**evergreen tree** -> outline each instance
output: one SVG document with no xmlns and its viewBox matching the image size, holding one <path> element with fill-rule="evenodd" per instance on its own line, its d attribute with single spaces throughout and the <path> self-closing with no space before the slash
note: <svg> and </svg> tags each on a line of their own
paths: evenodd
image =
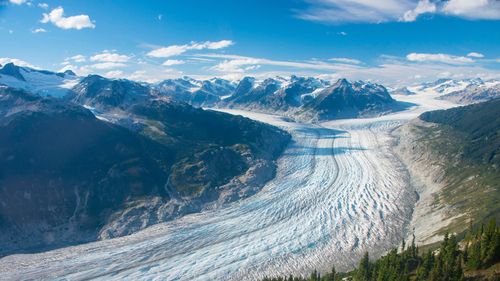
<svg viewBox="0 0 500 281">
<path fill-rule="evenodd" d="M 359 264 L 355 278 L 356 281 L 369 281 L 370 279 L 370 269 L 371 271 L 370 265 L 369 256 L 368 252 L 365 252 L 364 256 L 361 260 Z"/>
</svg>

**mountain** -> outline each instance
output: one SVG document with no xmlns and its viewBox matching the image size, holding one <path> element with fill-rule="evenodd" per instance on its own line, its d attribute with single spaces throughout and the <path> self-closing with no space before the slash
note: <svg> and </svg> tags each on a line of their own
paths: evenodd
<svg viewBox="0 0 500 281">
<path fill-rule="evenodd" d="M 9 63 L 0 68 L 0 84 L 6 85 L 10 87 L 22 89 L 44 96 L 50 95 L 56 97 L 61 97 L 67 94 L 71 88 L 79 82 L 80 78 L 75 75 L 72 71 L 66 71 L 63 73 L 59 73 L 43 70 L 39 70 L 26 67 L 21 67 L 13 64 L 13 63 Z"/>
<path fill-rule="evenodd" d="M 312 93 L 319 88 L 326 87 L 329 83 L 319 79 L 293 76 L 289 79 L 279 77 L 266 79 L 262 82 L 256 81 L 256 78 L 247 77 L 241 80 L 236 89 L 234 94 L 223 101 L 219 106 L 233 108 L 239 108 L 269 112 L 276 112 L 291 113 L 300 107 L 310 98 Z"/>
<path fill-rule="evenodd" d="M 499 184 L 500 180 L 500 115 L 498 109 L 500 105 L 500 99 L 446 110 L 426 112 L 417 119 L 396 130 L 396 134 L 399 140 L 397 151 L 409 169 L 414 185 L 419 192 L 420 199 L 416 206 L 413 225 L 416 235 L 422 244 L 428 244 L 437 240 L 447 231 L 458 233 L 463 233 L 471 222 L 475 224 L 492 219 L 499 220 L 500 200 Z"/>
<path fill-rule="evenodd" d="M 124 79 L 109 79 L 96 75 L 89 75 L 83 79 L 76 85 L 72 88 L 72 92 L 67 98 L 71 99 L 73 102 L 91 107 L 96 107 L 104 110 L 108 108 L 117 108 L 124 109 L 131 106 L 136 103 L 143 102 L 152 97 L 152 91 L 150 88 L 139 83 Z"/>
<path fill-rule="evenodd" d="M 288 134 L 274 127 L 237 116 L 195 108 L 184 103 L 155 96 L 148 88 L 127 80 L 112 80 L 91 75 L 74 87 L 74 93 L 63 99 L 48 98 L 5 86 L 0 86 L 0 202 L 0 254 L 49 248 L 126 235 L 154 224 L 252 195 L 274 176 L 276 166 L 274 161 L 281 153 L 291 138 Z M 114 120 L 101 117 L 118 115 Z"/>
<path fill-rule="evenodd" d="M 382 85 L 367 83 L 360 81 L 351 83 L 345 79 L 341 79 L 332 85 L 316 93 L 315 98 L 303 105 L 303 112 L 314 119 L 323 120 L 343 118 L 352 118 L 378 115 L 395 110 L 397 105 L 396 101 L 392 99 L 387 90 Z"/>
<path fill-rule="evenodd" d="M 400 87 L 402 88 L 398 88 L 391 91 L 390 92 L 391 95 L 415 95 L 416 93 L 410 90 L 406 87 Z"/>
<path fill-rule="evenodd" d="M 119 126 L 98 120 L 91 112 L 79 106 L 64 103 L 59 100 L 40 98 L 19 90 L 3 88 L 0 91 L 0 102 L 2 109 L 15 101 L 16 107 L 0 119 L 0 195 L 2 203 L 0 207 L 0 222 L 1 230 L 0 243 L 2 250 L 12 250 L 35 246 L 87 241 L 113 212 L 120 210 L 127 203 L 153 196 L 169 199 L 163 187 L 169 175 L 169 168 L 174 162 L 174 152 L 168 148 Z"/>
<path fill-rule="evenodd" d="M 242 79 L 236 89 L 234 94 L 222 101 L 218 106 L 222 107 L 237 108 L 249 110 L 255 110 L 272 113 L 279 113 L 302 120 L 325 120 L 343 118 L 354 118 L 363 116 L 376 115 L 391 111 L 396 110 L 400 105 L 392 99 L 387 91 L 383 86 L 359 81 L 351 83 L 343 78 L 332 84 L 316 78 L 309 78 L 292 76 L 289 80 L 269 78 L 261 82 L 249 77 Z"/>
<path fill-rule="evenodd" d="M 187 77 L 176 79 L 167 79 L 153 86 L 153 88 L 161 94 L 173 97 L 178 100 L 186 102 L 194 106 L 202 107 L 205 106 L 212 106 L 221 100 L 224 96 L 231 95 L 235 88 L 234 84 L 229 81 L 223 79 L 217 78 L 201 81 L 195 80 Z"/>
<path fill-rule="evenodd" d="M 490 81 L 479 84 L 471 84 L 460 90 L 454 91 L 440 97 L 440 99 L 449 100 L 461 104 L 468 104 L 482 102 L 500 98 L 500 81 Z"/>
<path fill-rule="evenodd" d="M 453 92 L 463 90 L 469 86 L 476 85 L 476 86 L 485 84 L 483 80 L 479 78 L 462 79 L 458 80 L 446 78 L 442 78 L 432 82 L 423 83 L 419 85 L 412 87 L 408 87 L 413 91 L 427 92 L 429 91 L 434 92 L 445 95 Z"/>
<path fill-rule="evenodd" d="M 327 81 L 316 78 L 291 76 L 290 78 L 277 77 L 260 80 L 253 77 L 244 77 L 235 85 L 225 80 L 217 79 L 198 81 L 186 78 L 166 80 L 152 87 L 163 95 L 171 97 L 176 100 L 185 102 L 198 107 L 208 107 L 231 108 L 249 110 L 254 110 L 267 113 L 276 113 L 302 120 L 323 120 L 341 118 L 351 118 L 381 114 L 400 109 L 402 105 L 394 101 L 384 87 L 380 85 L 359 81 L 352 83 L 342 79 L 333 84 Z"/>
</svg>

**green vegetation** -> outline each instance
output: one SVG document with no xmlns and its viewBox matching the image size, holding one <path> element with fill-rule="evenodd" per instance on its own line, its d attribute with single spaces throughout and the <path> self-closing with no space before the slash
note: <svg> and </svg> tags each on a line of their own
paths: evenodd
<svg viewBox="0 0 500 281">
<path fill-rule="evenodd" d="M 499 221 L 500 207 L 500 112 L 500 100 L 493 101 L 457 108 L 427 112 L 420 116 L 421 120 L 428 122 L 433 126 L 415 126 L 415 132 L 418 137 L 417 142 L 421 147 L 433 153 L 434 166 L 440 166 L 444 173 L 442 190 L 437 194 L 435 202 L 436 207 L 445 206 L 451 206 L 450 217 L 456 217 L 448 227 L 440 231 L 441 236 L 445 231 L 451 231 L 463 236 L 469 221 L 487 221 L 491 219 Z M 456 214 L 465 214 L 460 217 Z"/>
<path fill-rule="evenodd" d="M 321 276 L 316 270 L 307 278 L 293 276 L 285 277 L 264 278 L 263 281 L 331 281 L 342 280 L 365 281 L 447 281 L 500 280 L 500 273 L 497 269 L 500 261 L 500 229 L 496 224 L 496 220 L 491 220 L 486 227 L 483 223 L 475 230 L 472 225 L 463 241 L 459 243 L 456 236 L 446 234 L 438 249 L 431 250 L 421 253 L 413 241 L 407 248 L 404 242 L 402 244 L 402 252 L 394 249 L 375 261 L 371 261 L 367 252 L 359 263 L 358 267 L 349 273 L 337 273 L 334 266 L 330 272 Z"/>
</svg>

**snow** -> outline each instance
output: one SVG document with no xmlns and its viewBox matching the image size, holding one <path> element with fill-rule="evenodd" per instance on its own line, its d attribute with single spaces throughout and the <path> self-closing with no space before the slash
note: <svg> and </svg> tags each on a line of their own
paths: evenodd
<svg viewBox="0 0 500 281">
<path fill-rule="evenodd" d="M 53 74 L 46 74 L 35 70 L 20 68 L 20 72 L 26 81 L 23 81 L 8 75 L 0 75 L 0 83 L 16 88 L 27 90 L 45 96 L 49 95 L 55 97 L 61 97 L 67 94 L 69 89 L 76 85 L 80 80 L 80 78 L 76 76 L 66 76 L 69 78 L 63 78 Z"/>
<path fill-rule="evenodd" d="M 405 111 L 376 118 L 337 120 L 315 125 L 289 122 L 279 116 L 232 110 L 222 110 L 234 114 L 239 114 L 286 129 L 293 135 L 293 142 L 279 159 L 277 175 L 256 195 L 220 208 L 186 216 L 177 220 L 153 226 L 129 236 L 64 248 L 37 254 L 21 254 L 4 257 L 0 261 L 0 277 L 8 279 L 51 279 L 60 278 L 75 280 L 94 278 L 100 280 L 252 280 L 277 274 L 306 273 L 313 269 L 329 270 L 333 262 L 341 271 L 351 268 L 366 250 L 378 256 L 399 243 L 409 224 L 416 199 L 405 169 L 391 150 L 391 130 L 424 111 L 455 106 L 449 102 L 434 99 L 438 94 L 430 91 L 411 96 L 400 96 L 404 101 L 419 104 Z"/>
</svg>

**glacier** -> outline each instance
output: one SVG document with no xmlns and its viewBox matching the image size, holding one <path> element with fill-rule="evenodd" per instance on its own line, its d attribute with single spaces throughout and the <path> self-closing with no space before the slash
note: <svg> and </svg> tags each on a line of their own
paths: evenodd
<svg viewBox="0 0 500 281">
<path fill-rule="evenodd" d="M 233 110 L 221 110 L 233 114 L 237 114 L 281 127 L 292 134 L 294 140 L 278 161 L 277 176 L 254 196 L 219 208 L 185 216 L 173 221 L 156 225 L 128 236 L 73 246 L 36 254 L 16 254 L 0 259 L 0 275 L 2 279 L 102 280 L 255 280 L 266 276 L 307 273 L 313 270 L 328 271 L 333 263 L 340 270 L 350 269 L 366 250 L 377 257 L 398 244 L 410 231 L 413 208 L 417 199 L 415 192 L 409 183 L 407 171 L 391 150 L 393 142 L 390 131 L 427 110 L 447 108 L 455 105 L 450 102 L 435 99 L 440 93 L 429 91 L 410 96 L 396 96 L 397 99 L 416 104 L 408 110 L 374 118 L 337 120 L 316 124 L 296 123 L 280 116 Z"/>
</svg>

